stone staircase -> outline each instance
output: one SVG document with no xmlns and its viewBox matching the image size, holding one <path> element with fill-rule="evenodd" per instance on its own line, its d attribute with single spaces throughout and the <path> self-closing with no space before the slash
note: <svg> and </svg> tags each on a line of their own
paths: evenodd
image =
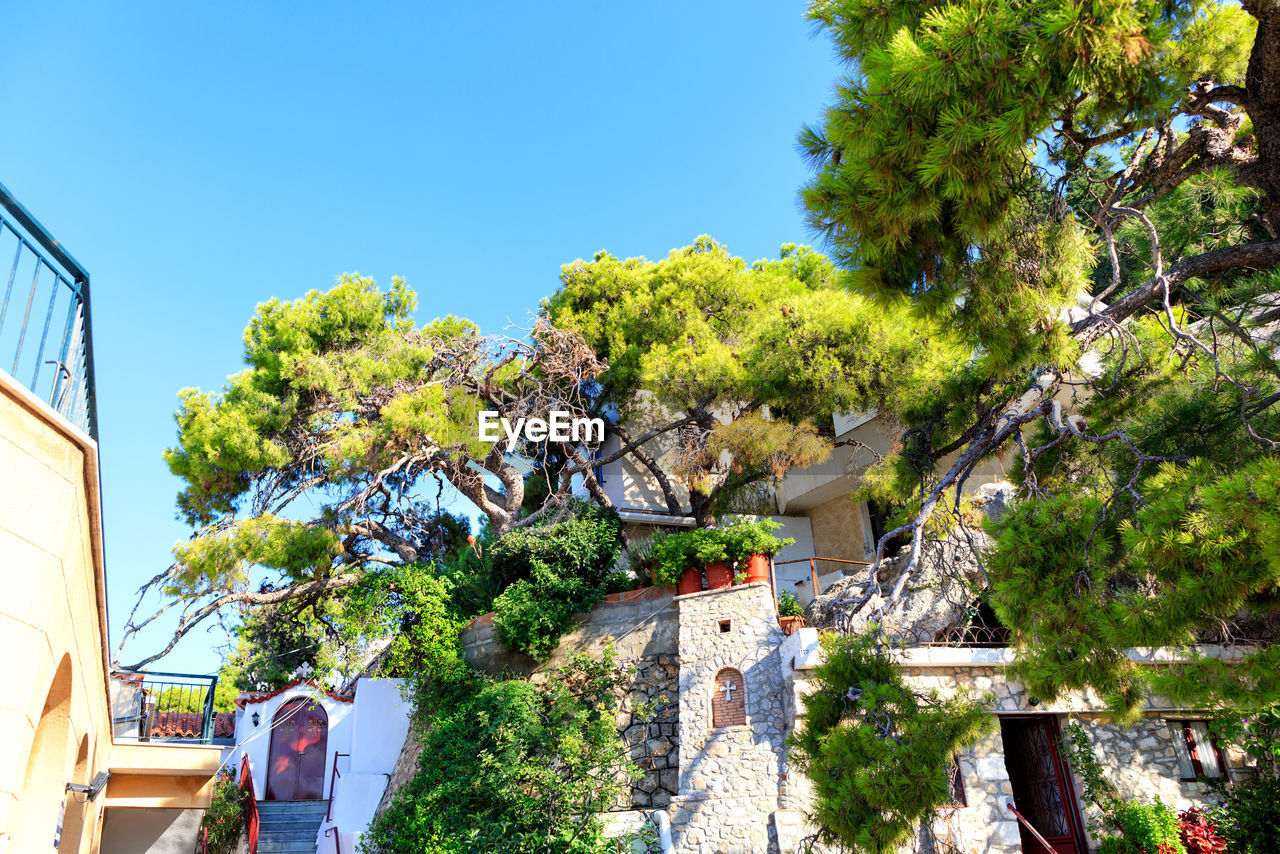
<svg viewBox="0 0 1280 854">
<path fill-rule="evenodd" d="M 257 805 L 259 817 L 258 854 L 315 854 L 317 847 L 317 833 L 325 817 L 328 804 L 327 800 L 304 800 L 300 801 L 259 801 Z"/>
</svg>

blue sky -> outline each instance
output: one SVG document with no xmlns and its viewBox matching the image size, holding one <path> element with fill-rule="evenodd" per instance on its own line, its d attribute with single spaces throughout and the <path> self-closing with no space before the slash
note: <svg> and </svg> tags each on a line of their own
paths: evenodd
<svg viewBox="0 0 1280 854">
<path fill-rule="evenodd" d="M 40 3 L 8 5 L 0 35 L 0 179 L 91 272 L 111 624 L 116 637 L 140 584 L 169 564 L 172 544 L 190 533 L 173 515 L 177 484 L 160 457 L 175 435 L 176 392 L 187 385 L 213 389 L 241 367 L 241 333 L 257 302 L 329 287 L 343 271 L 359 271 L 384 283 L 402 274 L 419 291 L 419 321 L 449 313 L 471 317 L 492 333 L 523 317 L 556 288 L 559 266 L 604 248 L 617 255 L 657 257 L 707 232 L 747 259 L 774 255 L 783 242 L 811 242 L 796 208 L 796 192 L 806 173 L 794 147 L 800 123 L 817 119 L 838 74 L 828 42 L 813 35 L 801 2 L 411 4 L 407 3 Z M 216 669 L 223 633 L 197 630 L 156 668 L 204 671 Z M 125 650 L 131 661 L 161 641 L 157 633 Z"/>
</svg>

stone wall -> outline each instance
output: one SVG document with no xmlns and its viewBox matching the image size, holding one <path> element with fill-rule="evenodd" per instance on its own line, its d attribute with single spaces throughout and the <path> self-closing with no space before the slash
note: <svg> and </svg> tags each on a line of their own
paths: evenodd
<svg viewBox="0 0 1280 854">
<path fill-rule="evenodd" d="M 512 674 L 528 675 L 536 671 L 559 667 L 575 654 L 583 652 L 597 657 L 607 641 L 613 641 L 618 662 L 622 663 L 677 653 L 678 625 L 673 593 L 666 588 L 652 587 L 623 593 L 609 594 L 601 605 L 589 612 L 576 615 L 577 627 L 563 637 L 547 662 L 540 664 L 527 656 L 503 649 L 497 639 L 492 623 L 492 613 L 475 619 L 460 637 L 464 656 L 472 665 L 493 675 Z"/>
<path fill-rule="evenodd" d="M 770 839 L 771 818 L 777 809 L 783 761 L 785 725 L 784 698 L 779 651 L 783 638 L 774 613 L 771 585 L 760 582 L 677 597 L 679 606 L 680 710 L 680 758 L 679 795 L 671 801 L 670 817 L 675 851 L 693 853 L 778 851 L 777 844 Z M 726 668 L 734 668 L 742 675 L 746 724 L 712 728 L 711 705 L 717 674 Z"/>
<path fill-rule="evenodd" d="M 920 691 L 934 690 L 947 697 L 965 689 L 976 696 L 987 696 L 998 715 L 1052 715 L 1063 728 L 1069 719 L 1081 720 L 1107 777 L 1124 797 L 1150 803 L 1157 796 L 1178 811 L 1211 802 L 1206 784 L 1180 780 L 1178 735 L 1168 721 L 1204 716 L 1178 709 L 1161 697 L 1147 698 L 1145 715 L 1132 725 L 1121 725 L 1105 713 L 1105 703 L 1091 694 L 1072 694 L 1050 707 L 1031 702 L 1020 682 L 1007 678 L 1004 671 L 1013 658 L 1009 649 L 912 648 L 901 654 L 907 682 Z M 1000 726 L 958 756 L 966 802 L 964 806 L 941 808 L 908 851 L 953 850 L 969 854 L 1016 854 L 1022 850 L 1019 827 L 1006 805 L 1014 800 Z M 780 652 L 787 689 L 787 720 L 793 728 L 803 716 L 809 673 L 822 659 L 816 631 L 804 629 L 787 639 Z M 814 831 L 802 816 L 813 804 L 813 789 L 804 775 L 789 770 L 781 794 L 781 803 L 792 825 L 787 838 L 796 840 Z M 1087 834 L 1089 811 L 1083 807 L 1080 780 L 1073 779 L 1076 801 L 1091 849 L 1099 842 Z M 1228 750 L 1228 766 L 1240 768 L 1239 755 Z"/>
<path fill-rule="evenodd" d="M 635 661 L 636 670 L 620 703 L 619 729 L 631 759 L 644 774 L 632 787 L 628 807 L 665 807 L 678 792 L 679 750 L 680 741 L 678 692 L 680 671 L 678 657 L 671 655 L 660 655 Z M 645 705 L 653 712 L 649 717 L 636 712 Z"/>
</svg>

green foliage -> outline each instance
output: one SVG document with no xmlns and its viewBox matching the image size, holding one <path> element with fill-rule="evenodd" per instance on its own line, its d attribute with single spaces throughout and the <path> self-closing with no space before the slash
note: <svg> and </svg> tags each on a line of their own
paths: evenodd
<svg viewBox="0 0 1280 854">
<path fill-rule="evenodd" d="M 1227 473 L 1203 460 L 1180 467 L 1166 464 L 1145 484 L 1146 502 L 1134 519 L 1115 526 L 1114 538 L 1098 528 L 1099 499 L 1070 494 L 1019 504 L 1000 521 L 997 546 L 988 559 L 993 609 L 1023 645 L 1015 671 L 1035 696 L 1050 702 L 1066 690 L 1091 687 L 1103 694 L 1117 714 L 1133 715 L 1144 690 L 1151 687 L 1179 702 L 1210 702 L 1240 708 L 1254 708 L 1280 693 L 1274 646 L 1251 652 L 1229 667 L 1220 660 L 1197 655 L 1176 668 L 1148 669 L 1135 665 L 1125 652 L 1130 648 L 1190 643 L 1217 620 L 1231 620 L 1247 604 L 1274 606 L 1280 572 L 1280 459 L 1264 458 Z"/>
<path fill-rule="evenodd" d="M 339 608 L 331 602 L 287 603 L 244 610 L 235 631 L 237 642 L 219 673 L 219 691 L 225 685 L 240 691 L 263 691 L 282 687 L 293 681 L 299 672 L 307 672 L 308 677 L 322 682 L 340 673 L 342 652 L 330 627 L 338 616 Z"/>
<path fill-rule="evenodd" d="M 831 411 L 868 409 L 910 399 L 927 379 L 946 372 L 963 351 L 947 351 L 945 333 L 913 320 L 904 307 L 879 306 L 845 289 L 831 263 L 807 247 L 783 246 L 780 258 L 748 264 L 708 237 L 700 237 L 693 245 L 674 250 L 663 260 L 620 259 L 604 252 L 561 268 L 562 287 L 543 306 L 543 314 L 558 327 L 579 334 L 609 366 L 599 378 L 601 402 L 616 407 L 624 420 L 659 423 L 685 413 L 693 415 L 703 437 L 683 442 L 670 467 L 694 493 L 691 497 L 701 521 L 729 506 L 719 492 L 732 493 L 753 482 L 778 477 L 790 467 L 820 462 L 828 454 Z M 921 351 L 927 336 L 936 346 Z"/>
<path fill-rule="evenodd" d="M 652 575 L 655 585 L 674 586 L 688 569 L 701 566 L 696 549 L 697 539 L 692 532 L 680 531 L 671 534 L 658 541 L 652 548 L 650 554 L 653 564 Z"/>
<path fill-rule="evenodd" d="M 794 594 L 790 591 L 784 590 L 778 595 L 778 616 L 785 617 L 803 616 L 804 612 Z"/>
<path fill-rule="evenodd" d="M 826 660 L 813 671 L 814 692 L 805 698 L 806 718 L 791 738 L 792 759 L 813 783 L 815 793 L 814 818 L 820 826 L 821 841 L 843 844 L 865 854 L 889 854 L 905 841 L 922 820 L 950 798 L 949 772 L 956 752 L 973 743 L 995 723 L 977 702 L 962 696 L 943 701 L 934 694 L 921 698 L 905 685 L 902 672 L 871 637 L 825 635 L 822 641 Z"/>
<path fill-rule="evenodd" d="M 1261 776 L 1236 783 L 1222 791 L 1223 802 L 1207 811 L 1221 836 L 1226 840 L 1230 854 L 1265 854 L 1273 851 L 1280 836 L 1280 778 L 1272 776 Z"/>
<path fill-rule="evenodd" d="M 1168 4 L 1151 0 L 1083 5 L 1063 0 L 992 4 L 966 0 L 944 4 L 861 0 L 815 0 L 809 16 L 832 37 L 839 56 L 851 70 L 820 126 L 803 130 L 800 144 L 816 166 L 816 175 L 801 192 L 812 228 L 828 237 L 857 288 L 876 294 L 908 294 L 932 311 L 948 314 L 977 343 L 1001 343 L 990 351 L 994 361 L 1007 365 L 1052 354 L 1056 345 L 1035 320 L 1073 296 L 1093 254 L 1071 219 L 1033 217 L 1035 185 L 1028 168 L 1030 144 L 1058 119 L 1080 91 L 1090 95 L 1074 104 L 1073 120 L 1089 134 L 1123 119 L 1145 118 L 1176 103 L 1192 80 L 1189 69 L 1159 61 L 1211 3 Z M 967 300 L 958 312 L 953 299 L 962 292 Z"/>
<path fill-rule="evenodd" d="M 561 636 L 573 627 L 573 614 L 588 610 L 604 597 L 607 581 L 622 545 L 621 522 L 613 509 L 590 506 L 566 521 L 542 528 L 522 529 L 508 533 L 493 543 L 488 553 L 488 564 L 494 577 L 508 583 L 494 601 L 494 629 L 504 647 L 527 654 L 538 660 L 545 660 L 558 644 Z"/>
<path fill-rule="evenodd" d="M 234 778 L 227 776 L 219 776 L 215 784 L 211 801 L 202 818 L 201 826 L 207 834 L 208 851 L 212 854 L 234 854 L 244 825 L 244 813 L 243 796 Z"/>
<path fill-rule="evenodd" d="M 782 526 L 769 519 L 753 521 L 737 517 L 724 526 L 673 532 L 655 543 L 649 550 L 649 558 L 652 562 L 654 584 L 674 586 L 688 568 L 705 566 L 718 562 L 738 566 L 753 554 L 773 555 L 786 546 L 794 543 L 794 539 L 779 539 L 771 533 Z"/>
<path fill-rule="evenodd" d="M 360 637 L 384 638 L 388 643 L 380 655 L 380 671 L 388 676 L 409 677 L 421 673 L 432 673 L 454 666 L 457 660 L 457 639 L 466 622 L 455 611 L 446 586 L 432 566 L 408 564 L 372 570 L 343 597 L 343 612 L 340 625 L 344 640 L 351 644 Z"/>
<path fill-rule="evenodd" d="M 1233 783 L 1221 781 L 1215 786 L 1222 802 L 1208 810 L 1209 817 L 1228 844 L 1230 854 L 1260 854 L 1273 850 L 1280 835 L 1280 703 L 1247 714 L 1224 714 L 1212 727 L 1215 737 L 1222 741 L 1238 745 L 1254 765 L 1254 773 Z"/>
<path fill-rule="evenodd" d="M 1188 854 L 1179 837 L 1179 820 L 1175 811 L 1157 797 L 1153 804 L 1143 804 L 1133 801 L 1120 802 L 1115 809 L 1114 818 L 1123 835 L 1103 839 L 1099 850 L 1100 854 Z"/>
<path fill-rule="evenodd" d="M 596 662 L 581 656 L 536 682 L 521 680 L 494 681 L 468 670 L 448 680 L 438 678 L 434 690 L 450 694 L 452 702 L 439 705 L 429 718 L 418 771 L 366 833 L 362 850 L 370 854 L 413 851 L 425 854 L 470 854 L 474 852 L 523 852 L 543 854 L 602 854 L 609 849 L 601 836 L 601 813 L 612 807 L 639 772 L 629 761 L 616 729 L 616 697 L 629 672 L 617 666 L 611 647 Z"/>
<path fill-rule="evenodd" d="M 738 518 L 733 520 L 727 525 L 717 530 L 717 536 L 725 545 L 725 550 L 728 560 L 735 565 L 744 561 L 753 554 L 760 554 L 772 557 L 788 545 L 794 545 L 794 538 L 777 538 L 772 532 L 780 529 L 782 525 L 767 518 L 754 521 Z"/>
</svg>

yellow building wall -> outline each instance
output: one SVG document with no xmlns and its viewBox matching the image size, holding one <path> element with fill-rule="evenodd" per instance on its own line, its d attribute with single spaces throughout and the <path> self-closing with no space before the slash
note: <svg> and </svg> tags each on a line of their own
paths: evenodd
<svg viewBox="0 0 1280 854">
<path fill-rule="evenodd" d="M 5 690 L 0 692 L 0 854 L 58 851 L 62 854 L 96 854 L 104 809 L 116 807 L 207 807 L 220 750 L 216 747 L 113 745 L 109 701 L 105 587 L 97 446 L 90 437 L 51 410 L 8 375 L 0 371 L 0 645 L 6 670 Z M 65 792 L 67 782 L 88 783 L 100 770 L 113 772 L 108 789 L 91 802 Z M 60 815 L 63 829 L 59 847 L 53 847 Z"/>
<path fill-rule="evenodd" d="M 5 650 L 6 687 L 0 698 L 0 852 L 51 851 L 67 782 L 87 782 L 108 764 L 111 745 L 103 622 L 106 613 L 99 574 L 102 563 L 96 445 L 89 437 L 53 413 L 7 375 L 0 375 L 0 592 L 0 649 Z M 68 795 L 61 852 L 91 852 L 103 801 L 82 806 Z"/>
</svg>

